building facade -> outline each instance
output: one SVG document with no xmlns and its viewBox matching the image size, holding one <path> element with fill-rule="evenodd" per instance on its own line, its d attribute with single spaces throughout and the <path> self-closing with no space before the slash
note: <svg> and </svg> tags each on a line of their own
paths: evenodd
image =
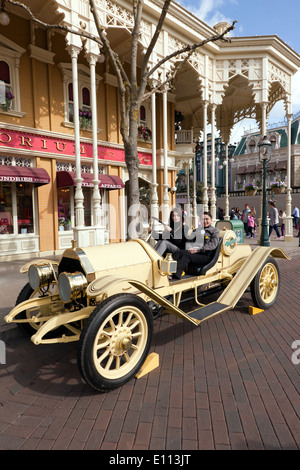
<svg viewBox="0 0 300 470">
<path fill-rule="evenodd" d="M 124 148 L 120 132 L 120 107 L 117 81 L 108 58 L 95 42 L 34 23 L 23 9 L 3 2 L 10 24 L 0 24 L 0 259 L 32 255 L 41 256 L 59 253 L 77 239 L 81 246 L 122 241 L 127 238 L 127 212 L 126 193 L 129 178 L 124 156 Z M 177 172 L 193 163 L 195 143 L 201 133 L 206 137 L 208 126 L 216 127 L 225 146 L 225 159 L 227 159 L 231 128 L 242 118 L 255 116 L 264 135 L 269 110 L 280 98 L 285 101 L 288 120 L 291 115 L 291 77 L 300 65 L 300 57 L 275 35 L 270 37 L 232 38 L 231 42 L 216 41 L 197 50 L 184 64 L 175 79 L 172 90 L 153 94 L 141 106 L 139 120 L 139 186 L 148 188 L 152 212 L 165 218 L 176 197 L 168 189 L 174 186 Z M 150 60 L 152 65 L 171 52 L 214 35 L 228 25 L 220 24 L 212 29 L 174 1 Z M 129 72 L 130 66 L 130 35 L 133 23 L 132 1 L 97 0 L 98 15 L 111 44 Z M 63 24 L 95 35 L 95 25 L 87 0 L 65 1 L 61 0 L 40 2 L 26 0 L 36 17 L 49 24 Z M 143 56 L 155 29 L 163 3 L 159 0 L 147 1 L 142 24 L 139 54 Z M 208 181 L 206 149 L 203 153 L 203 203 L 216 211 L 216 178 L 213 170 Z M 156 80 L 165 76 L 177 62 L 185 59 L 183 55 L 168 61 L 152 78 Z M 180 130 L 175 130 L 176 111 L 184 117 Z M 215 164 L 214 133 L 212 129 L 212 169 Z M 78 190 L 82 191 L 82 200 L 76 196 Z"/>
<path fill-rule="evenodd" d="M 259 152 L 258 145 L 260 141 L 259 131 L 257 129 L 245 133 L 238 145 L 234 154 L 235 160 L 232 171 L 232 177 L 230 181 L 230 190 L 233 191 L 244 189 L 245 185 L 251 183 L 255 184 L 260 189 L 262 185 L 261 176 L 262 165 L 259 163 L 258 152 Z M 268 163 L 266 184 L 267 188 L 271 189 L 272 184 L 279 181 L 283 182 L 286 187 L 288 183 L 287 179 L 288 155 L 288 131 L 287 122 L 274 124 L 267 127 L 267 135 L 272 145 L 272 157 L 270 162 Z M 300 187 L 300 112 L 291 117 L 290 145 L 291 151 L 291 189 Z"/>
</svg>

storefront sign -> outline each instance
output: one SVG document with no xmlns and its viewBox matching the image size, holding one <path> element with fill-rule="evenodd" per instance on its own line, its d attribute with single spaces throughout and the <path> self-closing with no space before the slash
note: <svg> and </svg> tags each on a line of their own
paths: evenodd
<svg viewBox="0 0 300 470">
<path fill-rule="evenodd" d="M 0 129 L 0 148 L 2 147 L 20 149 L 45 153 L 68 156 L 75 156 L 75 144 L 74 140 L 60 139 L 54 137 L 22 132 L 6 129 Z M 118 148 L 113 148 L 106 146 L 98 145 L 98 159 L 119 162 L 125 162 L 125 156 L 124 149 Z M 80 151 L 81 157 L 93 158 L 93 148 L 92 143 L 82 143 L 80 146 Z M 152 153 L 140 152 L 138 154 L 141 164 L 146 165 L 152 165 Z"/>
</svg>

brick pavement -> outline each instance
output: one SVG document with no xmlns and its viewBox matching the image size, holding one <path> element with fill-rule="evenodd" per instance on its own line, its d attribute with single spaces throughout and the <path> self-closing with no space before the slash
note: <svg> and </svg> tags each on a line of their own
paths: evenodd
<svg viewBox="0 0 300 470">
<path fill-rule="evenodd" d="M 121 388 L 106 394 L 95 393 L 82 380 L 77 368 L 75 344 L 35 346 L 17 333 L 4 335 L 6 346 L 6 365 L 0 365 L 0 449 L 47 449 L 146 450 L 249 449 L 300 449 L 299 413 L 300 366 L 292 363 L 292 342 L 300 339 L 299 292 L 300 256 L 296 256 L 290 261 L 280 260 L 281 286 L 279 299 L 271 309 L 253 316 L 246 313 L 251 301 L 250 293 L 246 293 L 235 309 L 212 318 L 198 327 L 172 316 L 164 316 L 156 320 L 152 350 L 159 354 L 161 366 L 145 377 L 131 381 Z M 15 301 L 11 294 L 2 304 L 1 314 L 9 310 L 6 305 Z M 14 279 L 18 284 L 19 278 L 15 275 Z"/>
</svg>

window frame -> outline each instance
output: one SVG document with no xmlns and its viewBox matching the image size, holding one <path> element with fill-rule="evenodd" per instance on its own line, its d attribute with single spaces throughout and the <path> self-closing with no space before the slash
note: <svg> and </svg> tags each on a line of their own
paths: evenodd
<svg viewBox="0 0 300 470">
<path fill-rule="evenodd" d="M 21 111 L 20 88 L 19 69 L 20 71 L 20 59 L 22 55 L 26 52 L 25 49 L 16 44 L 12 41 L 6 38 L 0 34 L 0 54 L 1 60 L 7 63 L 9 68 L 10 78 L 10 87 L 11 91 L 14 96 L 12 105 L 12 109 L 5 111 L 0 106 L 0 114 L 7 114 L 19 117 L 23 117 L 26 113 Z"/>
<path fill-rule="evenodd" d="M 66 127 L 74 127 L 74 122 L 69 120 L 69 85 L 73 83 L 72 70 L 72 63 L 62 63 L 58 65 L 63 75 L 63 84 L 64 106 L 64 118 L 63 125 Z M 91 92 L 90 69 L 82 64 L 77 64 L 78 72 L 78 91 L 79 105 L 79 109 L 87 108 L 89 106 L 83 104 L 83 89 L 86 88 L 88 89 L 91 97 Z M 100 81 L 100 77 L 96 75 L 96 91 Z M 91 111 L 91 104 L 90 109 Z"/>
</svg>

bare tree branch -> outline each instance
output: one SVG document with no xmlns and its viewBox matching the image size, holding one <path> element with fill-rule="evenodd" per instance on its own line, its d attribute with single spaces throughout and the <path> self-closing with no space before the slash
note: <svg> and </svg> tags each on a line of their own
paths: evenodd
<svg viewBox="0 0 300 470">
<path fill-rule="evenodd" d="M 168 11 L 170 4 L 172 0 L 165 0 L 159 20 L 157 24 L 156 29 L 149 45 L 146 52 L 141 69 L 141 74 L 140 95 L 140 99 L 145 90 L 147 83 L 148 76 L 146 76 L 146 71 L 151 53 L 152 53 L 161 31 Z"/>
<path fill-rule="evenodd" d="M 215 42 L 219 40 L 222 40 L 226 42 L 230 42 L 230 39 L 225 37 L 226 34 L 232 30 L 233 30 L 237 21 L 234 21 L 231 26 L 228 27 L 223 33 L 216 35 L 212 36 L 192 45 L 188 45 L 181 49 L 177 50 L 160 60 L 151 70 L 146 73 L 146 77 L 148 78 L 159 68 L 165 63 L 171 59 L 186 52 L 194 51 L 199 48 L 204 46 L 206 44 L 211 42 Z"/>
</svg>

